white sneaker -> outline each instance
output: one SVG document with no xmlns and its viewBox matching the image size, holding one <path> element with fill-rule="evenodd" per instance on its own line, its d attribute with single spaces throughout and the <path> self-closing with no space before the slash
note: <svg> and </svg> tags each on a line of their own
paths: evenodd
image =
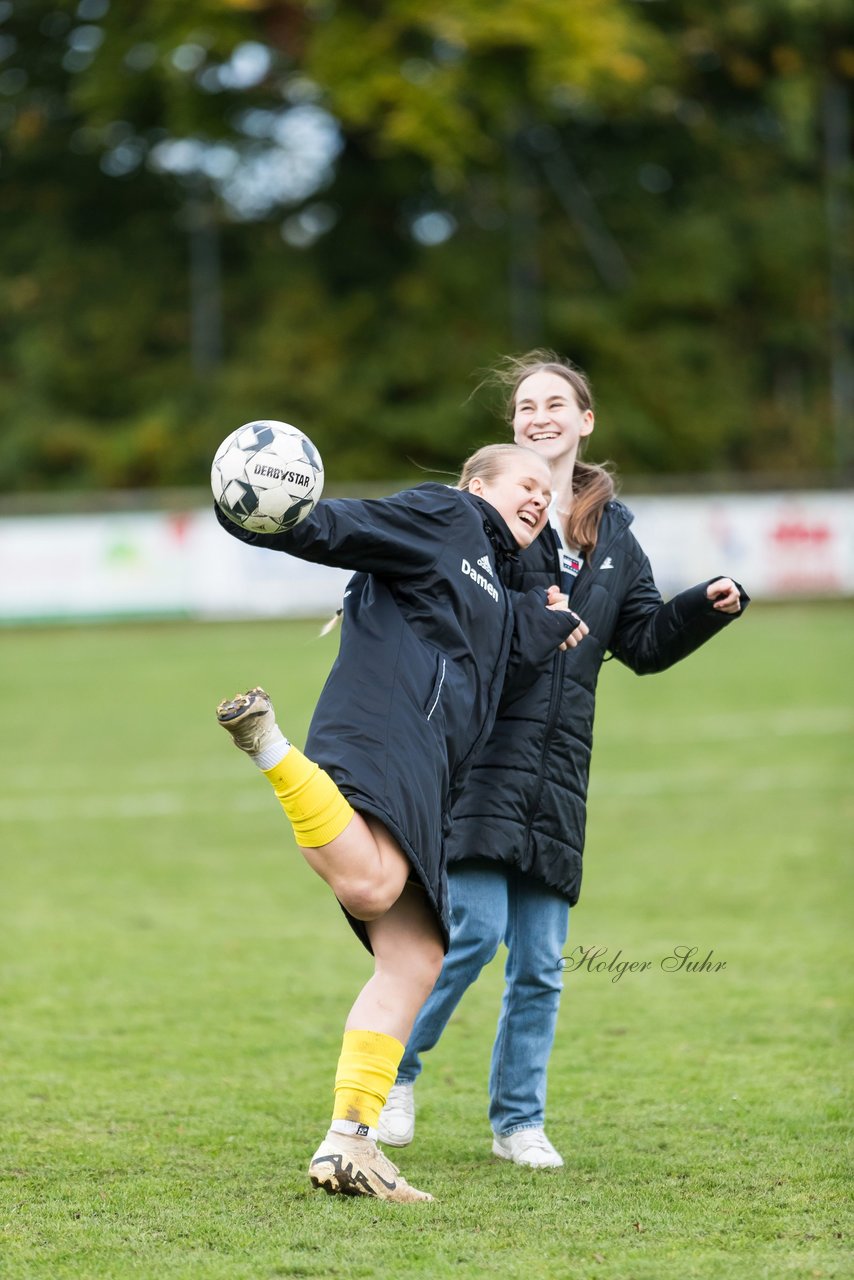
<svg viewBox="0 0 854 1280">
<path fill-rule="evenodd" d="M 283 736 L 278 728 L 270 697 L 261 687 L 257 687 L 244 694 L 239 694 L 233 699 L 222 700 L 217 708 L 217 720 L 230 735 L 238 748 L 252 755 L 256 755 Z"/>
<path fill-rule="evenodd" d="M 492 1148 L 493 1154 L 521 1165 L 533 1168 L 558 1168 L 564 1165 L 563 1159 L 546 1136 L 543 1129 L 538 1128 L 517 1131 L 505 1136 L 495 1135 Z"/>
<path fill-rule="evenodd" d="M 311 1160 L 308 1171 L 312 1185 L 331 1194 L 366 1196 L 399 1203 L 410 1203 L 433 1200 L 432 1196 L 411 1186 L 374 1142 L 366 1138 L 341 1134 L 330 1130 Z"/>
<path fill-rule="evenodd" d="M 378 1136 L 382 1143 L 396 1147 L 404 1147 L 413 1141 L 415 1127 L 414 1083 L 402 1083 L 392 1086 L 378 1123 Z"/>
</svg>

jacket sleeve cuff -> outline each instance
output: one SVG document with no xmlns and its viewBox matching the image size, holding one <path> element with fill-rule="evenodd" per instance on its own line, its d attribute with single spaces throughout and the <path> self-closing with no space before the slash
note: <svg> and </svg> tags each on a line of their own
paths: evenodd
<svg viewBox="0 0 854 1280">
<path fill-rule="evenodd" d="M 250 544 L 256 541 L 257 535 L 243 528 L 232 521 L 225 515 L 217 503 L 214 503 L 214 513 L 217 520 L 221 527 L 232 536 L 239 540 Z"/>
</svg>

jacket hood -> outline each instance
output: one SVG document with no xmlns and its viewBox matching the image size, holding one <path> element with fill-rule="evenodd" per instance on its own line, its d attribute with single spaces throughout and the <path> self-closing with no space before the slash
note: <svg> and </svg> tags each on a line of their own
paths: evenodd
<svg viewBox="0 0 854 1280">
<path fill-rule="evenodd" d="M 517 558 L 520 548 L 501 514 L 486 500 L 463 489 L 462 495 L 478 510 L 482 517 L 484 530 L 494 548 L 499 563 Z"/>
</svg>

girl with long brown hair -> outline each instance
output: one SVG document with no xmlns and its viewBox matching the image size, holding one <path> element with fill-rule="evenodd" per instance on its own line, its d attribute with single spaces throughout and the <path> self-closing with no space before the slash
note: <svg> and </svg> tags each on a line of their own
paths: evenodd
<svg viewBox="0 0 854 1280">
<path fill-rule="evenodd" d="M 518 590 L 559 581 L 590 630 L 582 646 L 558 653 L 531 688 L 505 698 L 493 732 L 453 810 L 447 849 L 452 919 L 451 944 L 439 979 L 417 1018 L 379 1126 L 380 1139 L 396 1147 L 409 1144 L 415 1131 L 414 1082 L 421 1069 L 421 1054 L 436 1043 L 462 995 L 503 942 L 507 944 L 506 984 L 492 1057 L 489 1110 L 495 1155 L 523 1165 L 551 1169 L 564 1163 L 544 1130 L 547 1066 L 553 1043 L 561 989 L 561 964 L 571 908 L 579 898 L 596 685 L 601 665 L 608 652 L 638 674 L 661 671 L 689 654 L 740 614 L 748 598 L 732 579 L 718 576 L 663 602 L 646 556 L 631 531 L 632 514 L 617 498 L 609 469 L 580 461 L 579 453 L 594 428 L 594 407 L 588 379 L 573 365 L 552 352 L 538 351 L 503 361 L 494 376 L 507 391 L 507 415 L 515 442 L 534 450 L 550 462 L 554 496 L 548 528 L 511 568 L 508 580 Z"/>
</svg>

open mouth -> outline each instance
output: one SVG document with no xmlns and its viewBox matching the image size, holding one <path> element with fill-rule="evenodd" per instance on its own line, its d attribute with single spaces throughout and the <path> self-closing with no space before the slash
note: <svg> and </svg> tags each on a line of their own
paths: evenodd
<svg viewBox="0 0 854 1280">
<path fill-rule="evenodd" d="M 536 442 L 545 441 L 550 441 L 559 438 L 559 433 L 555 431 L 540 431 L 542 432 L 531 433 L 531 440 Z"/>
<path fill-rule="evenodd" d="M 517 513 L 519 519 L 528 527 L 532 529 L 536 528 L 539 523 L 539 516 L 525 509 Z"/>
</svg>

